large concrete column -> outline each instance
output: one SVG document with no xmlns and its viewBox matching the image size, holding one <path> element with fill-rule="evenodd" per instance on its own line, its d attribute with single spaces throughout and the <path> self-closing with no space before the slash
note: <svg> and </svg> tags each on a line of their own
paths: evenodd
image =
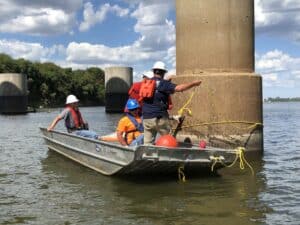
<svg viewBox="0 0 300 225">
<path fill-rule="evenodd" d="M 105 68 L 105 98 L 106 112 L 111 113 L 122 112 L 124 111 L 124 107 L 128 98 L 128 91 L 132 84 L 133 80 L 133 69 L 130 67 L 107 67 L 109 68 Z"/>
<path fill-rule="evenodd" d="M 176 66 L 177 76 L 174 80 L 175 84 L 193 80 L 203 80 L 201 86 L 195 90 L 195 94 L 190 105 L 186 106 L 193 111 L 193 117 L 187 117 L 184 130 L 180 133 L 182 137 L 188 136 L 197 139 L 207 139 L 211 144 L 224 147 L 246 146 L 248 150 L 262 150 L 263 146 L 262 118 L 262 81 L 260 76 L 254 73 L 254 0 L 176 0 Z M 176 94 L 175 113 L 188 99 L 192 91 Z"/>
<path fill-rule="evenodd" d="M 1 73 L 0 76 L 0 113 L 8 113 L 12 114 L 17 113 L 26 113 L 27 111 L 28 98 L 27 97 L 27 77 L 25 74 L 13 73 Z"/>
</svg>

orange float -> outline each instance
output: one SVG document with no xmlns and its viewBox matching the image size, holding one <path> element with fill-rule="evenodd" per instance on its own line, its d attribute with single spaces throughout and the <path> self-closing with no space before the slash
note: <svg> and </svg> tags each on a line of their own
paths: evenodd
<svg viewBox="0 0 300 225">
<path fill-rule="evenodd" d="M 178 142 L 177 142 L 176 138 L 175 138 L 171 135 L 167 134 L 169 135 L 164 135 L 158 138 L 155 144 L 155 145 L 165 147 L 169 147 L 174 148 L 178 146 Z"/>
</svg>

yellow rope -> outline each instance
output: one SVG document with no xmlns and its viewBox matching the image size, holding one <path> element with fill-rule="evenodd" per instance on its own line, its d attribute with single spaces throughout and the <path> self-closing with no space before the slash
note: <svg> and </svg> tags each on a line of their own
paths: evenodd
<svg viewBox="0 0 300 225">
<path fill-rule="evenodd" d="M 217 122 L 208 122 L 198 123 L 194 123 L 191 125 L 185 125 L 181 126 L 181 129 L 194 127 L 201 126 L 217 125 L 224 124 L 249 124 L 251 125 L 244 128 L 238 127 L 239 128 L 235 127 L 237 129 L 245 130 L 249 130 L 253 128 L 260 127 L 258 126 L 263 127 L 263 124 L 258 122 L 242 121 L 221 121 Z M 172 128 L 172 130 L 175 130 L 175 128 Z"/>
<path fill-rule="evenodd" d="M 253 128 L 257 126 L 263 126 L 263 124 L 258 122 L 242 121 L 220 121 L 218 122 L 206 122 L 197 124 L 197 123 L 192 125 L 188 125 L 182 126 L 182 128 L 186 128 L 198 126 L 216 125 L 223 124 L 234 123 L 247 124 L 251 124 L 251 125 L 243 129 L 248 129 Z"/>
<path fill-rule="evenodd" d="M 184 172 L 184 165 L 180 165 L 178 168 L 178 177 L 179 181 L 184 182 L 186 182 L 186 180 Z"/>
<path fill-rule="evenodd" d="M 249 124 L 251 125 L 245 128 L 239 128 L 242 129 L 249 129 L 254 128 L 258 126 L 263 126 L 263 124 L 258 122 L 240 121 L 220 121 L 218 122 L 210 122 L 198 123 L 194 123 L 191 125 L 187 125 L 180 127 L 182 128 L 186 128 L 200 126 L 214 125 L 223 124 L 231 124 L 235 123 L 244 124 Z M 193 92 L 191 94 L 189 98 L 185 104 L 178 110 L 178 114 L 181 116 L 183 115 L 186 110 L 188 114 L 190 116 L 192 116 L 192 111 L 191 109 L 187 107 L 191 102 L 196 92 L 196 87 Z"/>
<path fill-rule="evenodd" d="M 183 115 L 184 111 L 187 111 L 188 113 L 188 115 L 192 116 L 192 110 L 186 106 L 188 105 L 192 102 L 191 101 L 195 94 L 195 90 L 194 90 L 185 104 L 178 110 L 178 114 L 181 116 Z"/>
<path fill-rule="evenodd" d="M 240 161 L 240 169 L 243 170 L 245 169 L 245 163 L 251 170 L 253 176 L 254 174 L 254 170 L 250 164 L 246 159 L 244 154 L 245 150 L 245 148 L 243 147 L 238 147 L 236 150 L 236 157 L 233 163 L 228 166 L 228 167 L 232 167 L 236 162 L 239 157 Z"/>
<path fill-rule="evenodd" d="M 213 171 L 216 164 L 219 163 L 227 167 L 231 167 L 235 164 L 238 159 L 240 160 L 240 169 L 243 170 L 245 169 L 245 164 L 251 169 L 252 175 L 254 175 L 254 171 L 252 167 L 247 161 L 245 158 L 244 154 L 245 148 L 239 146 L 236 150 L 236 157 L 232 164 L 228 166 L 223 162 L 224 158 L 220 156 L 217 157 L 213 156 L 210 158 L 214 161 L 211 167 L 211 171 Z M 182 126 L 181 128 L 186 128 L 198 126 L 216 125 L 221 124 L 228 124 L 228 123 L 232 124 L 236 123 L 241 124 L 249 124 L 251 125 L 245 128 L 239 128 L 242 129 L 246 129 L 255 128 L 258 126 L 263 126 L 263 124 L 259 122 L 239 121 L 219 121 L 217 122 L 207 122 L 195 124 Z M 192 116 L 192 111 L 191 109 L 187 107 L 191 102 L 195 94 L 196 90 L 194 88 L 194 90 L 185 104 L 178 110 L 178 114 L 182 116 L 185 110 L 186 112 L 187 110 L 188 115 Z M 178 174 L 179 180 L 185 182 L 185 176 L 183 171 L 184 169 L 184 165 L 180 165 L 178 169 Z"/>
<path fill-rule="evenodd" d="M 235 150 L 236 152 L 236 156 L 233 162 L 229 165 L 224 164 L 223 159 L 220 157 L 214 157 L 216 156 L 211 157 L 213 163 L 211 167 L 211 171 L 213 171 L 214 167 L 217 164 L 215 163 L 220 163 L 226 167 L 232 167 L 237 162 L 238 158 L 240 162 L 240 169 L 243 170 L 245 169 L 245 164 L 249 167 L 251 171 L 253 176 L 254 176 L 254 170 L 252 166 L 250 164 L 246 159 L 244 154 L 245 150 L 245 148 L 243 147 L 239 147 Z"/>
</svg>

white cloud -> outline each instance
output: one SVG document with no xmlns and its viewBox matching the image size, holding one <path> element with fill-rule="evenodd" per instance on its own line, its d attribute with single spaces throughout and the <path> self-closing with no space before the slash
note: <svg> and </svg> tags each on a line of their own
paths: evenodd
<svg viewBox="0 0 300 225">
<path fill-rule="evenodd" d="M 67 12 L 73 12 L 77 10 L 82 6 L 83 2 L 83 0 L 6 0 L 2 0 L 3 4 L 7 4 L 9 5 L 11 4 L 20 6 L 18 7 L 41 8 L 47 8 L 60 9 Z"/>
<path fill-rule="evenodd" d="M 278 50 L 274 50 L 261 55 L 256 54 L 256 71 L 262 75 L 263 79 L 263 85 L 266 87 L 289 87 L 293 88 L 298 87 L 300 88 L 300 58 L 294 58 L 289 55 Z"/>
<path fill-rule="evenodd" d="M 130 45 L 115 47 L 111 47 L 100 44 L 95 44 L 75 42 L 70 43 L 67 48 L 67 62 L 79 65 L 87 64 L 108 65 L 123 65 L 134 66 L 135 69 L 142 68 L 141 71 L 145 70 L 145 63 L 151 64 L 157 60 L 164 60 L 175 69 L 175 26 L 173 21 L 166 19 L 173 8 L 173 1 L 138 1 L 137 5 L 131 14 L 130 17 L 136 19 L 136 23 L 134 27 L 135 32 L 140 35 L 138 39 Z M 107 14 L 113 7 L 108 4 L 103 5 L 95 12 L 91 3 L 85 3 L 84 20 L 80 27 L 81 30 L 86 30 L 95 23 L 99 23 L 104 20 Z M 123 15 L 127 15 L 124 10 Z"/>
<path fill-rule="evenodd" d="M 93 5 L 91 2 L 87 2 L 84 6 L 84 10 L 83 15 L 84 21 L 80 24 L 79 29 L 81 31 L 86 31 L 91 27 L 97 23 L 102 23 L 105 19 L 107 15 L 109 12 L 114 13 L 119 17 L 123 17 L 128 15 L 129 13 L 129 9 L 119 7 L 118 5 L 114 5 L 112 6 L 108 3 L 105 4 L 100 7 L 99 10 L 95 11 L 94 12 Z"/>
<path fill-rule="evenodd" d="M 177 47 L 174 46 L 170 47 L 167 51 L 167 56 L 164 58 L 166 61 L 167 62 L 172 66 L 172 69 L 169 69 L 172 70 L 173 73 L 171 74 L 174 74 L 176 70 L 175 67 L 176 69 L 176 48 Z"/>
<path fill-rule="evenodd" d="M 38 43 L 29 43 L 18 41 L 14 41 L 2 40 L 2 46 L 0 51 L 9 54 L 15 58 L 20 57 L 31 60 L 43 61 L 48 60 L 57 63 L 62 66 L 71 66 L 74 68 L 85 68 L 91 66 L 98 66 L 102 67 L 107 66 L 118 65 L 133 66 L 136 71 L 143 71 L 152 65 L 155 60 L 165 60 L 171 67 L 175 68 L 175 26 L 172 21 L 166 19 L 170 11 L 174 9 L 173 1 L 154 1 L 137 1 L 132 8 L 131 18 L 136 19 L 136 23 L 134 27 L 139 36 L 131 45 L 112 47 L 101 44 L 93 44 L 86 42 L 70 42 L 65 48 L 61 46 L 48 48 Z M 0 30 L 7 32 L 20 32 L 34 34 L 47 34 L 71 32 L 71 28 L 75 21 L 74 14 L 82 2 L 77 0 L 75 6 L 71 7 L 71 1 L 45 1 L 13 0 L 3 3 L 0 1 Z M 97 11 L 94 11 L 93 6 L 89 1 L 84 6 L 84 20 L 79 27 L 82 30 L 88 29 L 96 23 L 100 23 L 107 17 L 107 13 L 113 13 L 120 17 L 129 15 L 129 9 L 125 9 L 115 5 L 105 4 L 99 7 Z M 9 15 L 13 14 L 18 16 L 2 17 L 1 16 L 5 12 Z M 65 61 L 61 58 L 65 56 Z"/>
<path fill-rule="evenodd" d="M 82 4 L 82 0 L 72 0 L 58 1 L 60 0 L 46 1 L 13 0 L 9 1 L 0 1 L 0 32 L 11 33 L 23 33 L 33 35 L 49 35 L 67 33 L 71 32 L 72 28 L 76 23 L 76 11 L 80 8 Z"/>
<path fill-rule="evenodd" d="M 67 33 L 71 29 L 74 19 L 74 15 L 67 15 L 64 11 L 60 10 L 55 10 L 48 8 L 42 9 L 33 9 L 27 10 L 26 14 L 24 14 L 5 22 L 0 25 L 0 32 L 21 33 L 28 33 L 38 35 L 49 35 L 61 33 Z"/>
<path fill-rule="evenodd" d="M 94 63 L 103 64 L 121 64 L 125 65 L 125 64 L 129 65 L 138 62 L 142 62 L 151 59 L 155 59 L 157 54 L 159 55 L 159 52 L 155 52 L 149 51 L 151 52 L 144 51 L 135 45 L 131 46 L 126 46 L 113 48 L 103 45 L 95 45 L 88 43 L 81 43 L 71 42 L 68 46 L 66 51 L 67 55 L 67 61 L 72 62 L 79 64 L 91 63 L 96 64 Z"/>
<path fill-rule="evenodd" d="M 255 18 L 256 28 L 257 34 L 261 34 L 274 35 L 284 37 L 296 41 L 300 42 L 300 0 L 255 0 Z"/>
<path fill-rule="evenodd" d="M 50 48 L 47 48 L 43 46 L 39 43 L 31 43 L 23 42 L 15 40 L 7 40 L 3 39 L 5 40 L 0 40 L 0 52 L 3 53 L 7 54 L 14 58 L 22 58 L 34 61 L 48 61 L 51 57 L 55 55 L 55 56 L 64 55 L 65 51 L 64 47 L 61 45 L 55 45 Z"/>
<path fill-rule="evenodd" d="M 263 83 L 265 87 L 271 87 L 276 85 L 278 81 L 278 75 L 273 73 L 265 73 L 267 74 L 263 74 Z"/>
<path fill-rule="evenodd" d="M 166 50 L 171 47 L 175 45 L 176 36 L 175 31 L 175 26 L 172 21 L 166 19 L 169 13 L 172 8 L 172 4 L 168 1 L 152 1 L 152 4 L 149 2 L 146 3 L 142 1 L 137 8 L 131 15 L 133 18 L 137 19 L 137 23 L 134 27 L 135 32 L 140 33 L 141 37 L 136 41 L 136 45 L 139 46 L 153 50 L 162 49 Z"/>
</svg>

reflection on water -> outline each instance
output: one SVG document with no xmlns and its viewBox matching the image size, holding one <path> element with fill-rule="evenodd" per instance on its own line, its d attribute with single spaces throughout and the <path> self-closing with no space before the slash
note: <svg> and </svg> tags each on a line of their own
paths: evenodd
<svg viewBox="0 0 300 225">
<path fill-rule="evenodd" d="M 286 105 L 265 105 L 265 150 L 263 156 L 252 156 L 250 161 L 256 173 L 252 176 L 250 170 L 241 171 L 237 168 L 230 168 L 220 171 L 220 176 L 189 177 L 186 183 L 177 182 L 177 176 L 171 177 L 106 177 L 79 165 L 47 149 L 39 133 L 38 126 L 47 126 L 59 111 L 31 114 L 20 116 L 0 116 L 0 122 L 5 129 L 0 130 L 1 153 L 0 164 L 0 224 L 132 224 L 262 224 L 298 224 L 299 219 L 299 165 L 300 161 L 299 150 L 299 129 L 300 105 L 292 106 L 286 113 Z M 109 115 L 104 113 L 104 107 L 82 108 L 82 113 L 88 119 L 91 128 L 101 134 L 105 134 L 114 131 L 117 120 L 122 116 L 117 114 Z M 63 124 L 59 124 L 57 129 L 63 129 Z"/>
<path fill-rule="evenodd" d="M 240 171 L 235 169 L 228 171 L 220 177 L 206 177 L 194 178 L 183 184 L 178 182 L 176 178 L 168 177 L 155 177 L 150 179 L 147 177 L 114 178 L 102 176 L 71 161 L 53 152 L 49 152 L 47 157 L 42 162 L 44 172 L 54 177 L 56 181 L 55 188 L 59 189 L 64 188 L 67 193 L 74 192 L 77 194 L 63 197 L 68 199 L 69 207 L 84 206 L 85 211 L 77 215 L 72 216 L 72 222 L 76 223 L 83 217 L 89 216 L 95 219 L 94 223 L 99 222 L 110 221 L 114 224 L 171 224 L 176 222 L 180 224 L 199 224 L 199 221 L 204 224 L 219 224 L 254 224 L 261 221 L 263 216 L 261 210 L 265 210 L 260 204 L 257 197 L 257 190 L 263 188 L 263 179 L 252 177 L 250 173 L 246 173 L 242 177 Z M 52 193 L 49 197 L 54 201 L 61 202 L 61 194 L 57 195 L 55 199 Z M 261 166 L 261 162 L 254 164 L 256 172 Z M 59 210 L 65 205 L 64 200 Z M 60 211 L 54 213 L 60 213 Z"/>
</svg>

